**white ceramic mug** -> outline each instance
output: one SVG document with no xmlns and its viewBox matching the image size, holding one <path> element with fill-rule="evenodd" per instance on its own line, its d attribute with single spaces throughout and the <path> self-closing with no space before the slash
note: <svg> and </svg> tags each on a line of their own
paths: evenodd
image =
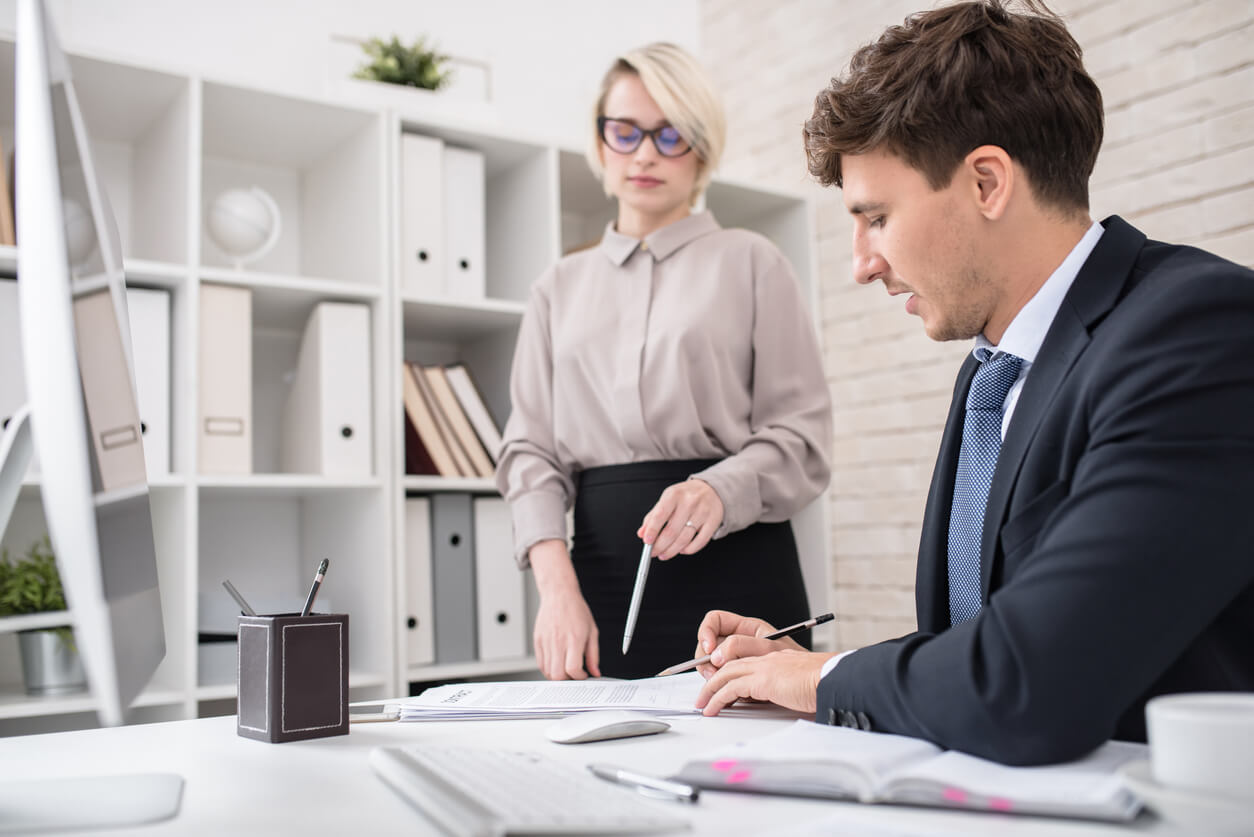
<svg viewBox="0 0 1254 837">
<path fill-rule="evenodd" d="M 1146 711 L 1152 770 L 1157 782 L 1174 788 L 1220 796 L 1254 804 L 1254 693 L 1187 693 L 1159 696 L 1147 702 Z"/>
</svg>

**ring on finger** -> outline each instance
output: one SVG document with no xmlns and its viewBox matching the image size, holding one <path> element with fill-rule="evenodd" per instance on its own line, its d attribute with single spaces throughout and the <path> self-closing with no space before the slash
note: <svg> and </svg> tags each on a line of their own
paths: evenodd
<svg viewBox="0 0 1254 837">
<path fill-rule="evenodd" d="M 685 527 L 699 528 L 693 521 L 689 520 L 684 523 Z"/>
</svg>

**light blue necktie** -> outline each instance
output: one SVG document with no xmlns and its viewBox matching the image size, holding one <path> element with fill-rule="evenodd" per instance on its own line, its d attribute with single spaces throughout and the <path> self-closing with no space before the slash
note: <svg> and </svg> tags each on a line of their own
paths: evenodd
<svg viewBox="0 0 1254 837">
<path fill-rule="evenodd" d="M 982 346 L 975 353 L 980 365 L 975 374 L 968 394 L 962 440 L 955 482 L 948 540 L 948 571 L 950 616 L 952 626 L 975 617 L 981 607 L 980 554 L 987 500 L 1000 448 L 1003 407 L 1007 394 L 1018 377 L 1023 359 L 1005 352 L 990 360 L 991 350 Z"/>
</svg>

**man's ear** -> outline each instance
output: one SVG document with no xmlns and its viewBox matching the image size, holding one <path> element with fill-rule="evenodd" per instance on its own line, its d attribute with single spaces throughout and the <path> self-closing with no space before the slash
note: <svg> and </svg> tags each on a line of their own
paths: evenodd
<svg viewBox="0 0 1254 837">
<path fill-rule="evenodd" d="M 1009 155 L 1003 148 L 993 145 L 985 145 L 976 148 L 967 155 L 963 162 L 963 168 L 969 177 L 971 185 L 971 193 L 977 204 L 978 211 L 989 220 L 997 220 L 1005 213 L 1016 188 L 1016 171 Z"/>
</svg>

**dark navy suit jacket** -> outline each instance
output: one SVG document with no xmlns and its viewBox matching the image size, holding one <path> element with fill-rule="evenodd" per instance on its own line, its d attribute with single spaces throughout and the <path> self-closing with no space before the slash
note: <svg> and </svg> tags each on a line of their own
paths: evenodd
<svg viewBox="0 0 1254 837">
<path fill-rule="evenodd" d="M 925 510 L 916 580 L 918 632 L 851 653 L 818 686 L 818 720 L 922 737 L 949 748 L 1013 764 L 1047 763 L 1078 757 L 1110 738 L 1145 740 L 1144 705 L 1155 694 L 1197 690 L 1254 690 L 1254 272 L 1196 249 L 1155 242 L 1114 216 L 1063 301 L 1025 383 L 1006 433 L 989 495 L 981 552 L 982 610 L 975 620 L 949 627 L 946 537 L 967 392 L 976 364 L 969 356 L 960 371 Z"/>
</svg>

